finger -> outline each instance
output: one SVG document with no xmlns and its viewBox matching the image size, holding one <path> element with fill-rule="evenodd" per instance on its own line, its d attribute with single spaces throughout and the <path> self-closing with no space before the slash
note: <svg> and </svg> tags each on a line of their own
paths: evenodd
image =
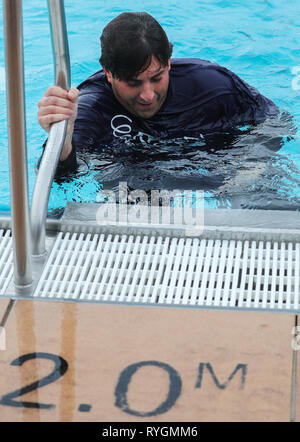
<svg viewBox="0 0 300 442">
<path fill-rule="evenodd" d="M 41 126 L 46 128 L 50 126 L 51 124 L 65 120 L 67 120 L 69 117 L 64 114 L 49 114 L 47 115 L 38 117 L 38 121 Z"/>
<path fill-rule="evenodd" d="M 38 115 L 42 116 L 51 115 L 65 115 L 68 117 L 70 117 L 74 115 L 74 110 L 68 108 L 56 106 L 43 106 L 42 108 L 41 106 L 38 112 Z"/>
<path fill-rule="evenodd" d="M 45 97 L 54 96 L 66 99 L 68 99 L 68 91 L 65 90 L 58 86 L 50 86 L 46 91 L 44 95 Z"/>
<path fill-rule="evenodd" d="M 79 94 L 79 90 L 75 88 L 73 88 L 68 91 L 68 97 L 72 102 L 76 102 L 78 99 Z"/>
<path fill-rule="evenodd" d="M 68 99 L 60 98 L 56 96 L 45 96 L 39 101 L 38 106 L 39 108 L 51 106 L 57 106 L 57 107 L 73 109 L 74 108 L 74 104 Z"/>
</svg>

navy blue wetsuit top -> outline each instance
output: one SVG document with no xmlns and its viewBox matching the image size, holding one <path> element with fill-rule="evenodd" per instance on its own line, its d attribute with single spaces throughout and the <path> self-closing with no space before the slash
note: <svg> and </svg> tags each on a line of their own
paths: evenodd
<svg viewBox="0 0 300 442">
<path fill-rule="evenodd" d="M 143 119 L 129 113 L 115 97 L 110 84 L 107 80 L 103 70 L 97 72 L 78 86 L 80 92 L 77 118 L 75 124 L 73 139 L 73 152 L 66 161 L 60 163 L 61 171 L 76 167 L 76 151 L 81 152 L 95 150 L 104 145 L 111 145 L 122 141 L 133 142 L 189 137 L 199 137 L 203 135 L 228 130 L 241 125 L 260 123 L 268 117 L 277 115 L 279 111 L 276 105 L 269 99 L 260 94 L 258 90 L 248 84 L 231 71 L 215 63 L 194 58 L 172 59 L 171 64 L 169 88 L 166 99 L 159 112 L 149 119 Z"/>
</svg>

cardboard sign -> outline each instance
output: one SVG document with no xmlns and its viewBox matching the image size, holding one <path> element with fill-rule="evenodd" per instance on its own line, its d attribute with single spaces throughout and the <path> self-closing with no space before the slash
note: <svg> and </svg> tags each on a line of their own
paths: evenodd
<svg viewBox="0 0 300 442">
<path fill-rule="evenodd" d="M 134 422 L 272 421 L 289 421 L 291 417 L 291 405 L 293 350 L 291 344 L 295 316 L 287 314 L 216 311 L 175 308 L 128 306 L 33 301 L 18 301 L 10 314 L 6 327 L 7 350 L 0 352 L 1 403 L 0 412 L 0 421 L 65 421 Z"/>
</svg>

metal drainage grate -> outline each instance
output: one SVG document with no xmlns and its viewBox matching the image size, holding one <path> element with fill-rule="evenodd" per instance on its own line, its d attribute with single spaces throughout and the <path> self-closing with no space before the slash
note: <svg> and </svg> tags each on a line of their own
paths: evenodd
<svg viewBox="0 0 300 442">
<path fill-rule="evenodd" d="M 0 232 L 0 295 L 4 295 L 13 276 L 13 258 L 12 243 L 11 230 L 6 230 L 1 229 Z"/>
<path fill-rule="evenodd" d="M 197 238 L 177 238 L 148 236 L 60 233 L 57 238 L 35 291 L 33 297 L 103 302 L 175 305 L 202 307 L 220 307 L 286 310 L 299 310 L 300 244 L 281 242 L 201 239 Z"/>
</svg>

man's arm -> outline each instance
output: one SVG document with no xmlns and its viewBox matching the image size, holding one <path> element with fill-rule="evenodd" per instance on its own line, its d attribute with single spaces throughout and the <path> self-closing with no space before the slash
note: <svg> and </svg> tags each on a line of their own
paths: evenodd
<svg viewBox="0 0 300 442">
<path fill-rule="evenodd" d="M 66 161 L 71 153 L 72 151 L 72 139 L 74 128 L 74 124 L 77 116 L 79 89 L 72 89 L 67 91 L 57 86 L 50 86 L 45 93 L 43 97 L 38 104 L 39 109 L 38 112 L 38 121 L 42 128 L 47 132 L 50 130 L 51 124 L 68 119 L 69 120 L 65 142 L 61 154 L 60 161 Z"/>
</svg>

